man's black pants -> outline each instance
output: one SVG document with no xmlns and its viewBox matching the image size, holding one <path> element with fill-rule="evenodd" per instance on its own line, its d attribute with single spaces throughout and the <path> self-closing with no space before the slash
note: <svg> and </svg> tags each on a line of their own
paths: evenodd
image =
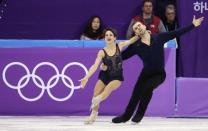
<svg viewBox="0 0 208 131">
<path fill-rule="evenodd" d="M 135 109 L 139 102 L 139 105 L 135 113 L 135 117 L 139 118 L 141 120 L 143 117 L 145 113 L 149 103 L 151 99 L 153 94 L 153 90 L 159 86 L 159 85 L 163 83 L 166 77 L 166 74 L 164 70 L 163 71 L 151 72 L 144 69 L 143 69 L 137 81 L 133 91 L 129 102 L 124 114 L 122 115 L 125 120 L 129 120 L 133 114 Z"/>
</svg>

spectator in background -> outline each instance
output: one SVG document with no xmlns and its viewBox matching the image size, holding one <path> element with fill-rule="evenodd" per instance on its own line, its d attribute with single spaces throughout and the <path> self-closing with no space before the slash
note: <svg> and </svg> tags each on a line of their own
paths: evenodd
<svg viewBox="0 0 208 131">
<path fill-rule="evenodd" d="M 153 4 L 152 0 L 144 0 L 142 6 L 143 6 L 142 9 L 142 16 L 137 16 L 132 19 L 128 28 L 126 37 L 128 38 L 126 39 L 130 39 L 134 34 L 133 33 L 132 25 L 136 22 L 138 21 L 139 22 L 143 23 L 147 28 L 147 30 L 150 30 L 152 34 L 164 32 L 166 32 L 165 28 L 161 19 L 153 14 Z"/>
<path fill-rule="evenodd" d="M 174 5 L 172 4 L 168 4 L 165 8 L 165 17 L 164 24 L 167 32 L 174 31 L 178 28 L 178 24 L 176 18 L 176 10 Z M 172 43 L 172 46 L 170 42 L 169 45 L 170 46 L 178 48 L 179 38 L 175 38 L 176 42 Z"/>
<path fill-rule="evenodd" d="M 176 30 L 178 28 L 178 24 L 176 18 L 176 10 L 174 5 L 170 4 L 166 6 L 165 15 L 165 21 L 164 22 L 167 33 L 168 32 Z"/>
<path fill-rule="evenodd" d="M 176 8 L 176 0 L 155 0 L 155 8 L 154 8 L 156 12 L 155 11 L 155 15 L 157 15 L 164 23 L 165 19 L 165 13 L 167 5 L 171 4 L 175 6 Z"/>
<path fill-rule="evenodd" d="M 84 30 L 83 34 L 82 34 L 80 39 L 83 40 L 98 40 L 103 38 L 102 34 L 103 32 L 103 24 L 101 18 L 98 16 L 92 16 L 89 20 Z"/>
</svg>

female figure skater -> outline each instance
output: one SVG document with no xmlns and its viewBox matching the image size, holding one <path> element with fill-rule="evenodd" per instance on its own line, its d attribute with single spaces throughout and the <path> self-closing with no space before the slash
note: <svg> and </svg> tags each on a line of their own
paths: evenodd
<svg viewBox="0 0 208 131">
<path fill-rule="evenodd" d="M 98 114 L 99 103 L 106 99 L 111 93 L 113 91 L 118 88 L 121 84 L 123 80 L 122 60 L 121 53 L 122 48 L 136 42 L 138 40 L 138 36 L 133 37 L 129 40 L 116 44 L 116 39 L 117 35 L 115 31 L 113 29 L 109 28 L 104 31 L 104 38 L 106 43 L 106 47 L 99 51 L 96 59 L 94 63 L 90 68 L 88 73 L 87 74 L 81 81 L 81 87 L 83 87 L 84 88 L 88 80 L 93 74 L 97 69 L 101 61 L 107 66 L 107 70 L 105 71 L 100 71 L 98 80 L 95 86 L 94 91 L 91 108 L 92 110 L 91 114 L 89 118 L 85 123 L 86 124 L 90 124 L 94 122 Z"/>
<path fill-rule="evenodd" d="M 152 35 L 146 30 L 146 26 L 139 22 L 136 22 L 133 26 L 133 28 L 134 32 L 138 34 L 141 39 L 139 39 L 136 43 L 131 45 L 123 52 L 122 53 L 122 59 L 125 60 L 136 54 L 137 55 L 142 59 L 144 65 L 140 75 L 136 83 L 129 102 L 127 107 L 126 108 L 124 113 L 120 116 L 113 118 L 112 121 L 114 123 L 118 123 L 125 122 L 129 120 L 133 114 L 135 109 L 139 102 L 139 105 L 135 113 L 135 114 L 131 120 L 135 123 L 139 123 L 142 119 L 146 111 L 148 105 L 151 99 L 153 94 L 153 90 L 159 86 L 161 84 L 162 84 L 166 77 L 166 75 L 164 67 L 164 43 L 176 37 L 178 37 L 186 33 L 195 27 L 198 27 L 202 22 L 204 18 L 205 17 L 202 17 L 197 19 L 196 20 L 194 15 L 193 19 L 192 24 L 184 28 L 179 29 L 175 31 L 163 33 Z"/>
</svg>

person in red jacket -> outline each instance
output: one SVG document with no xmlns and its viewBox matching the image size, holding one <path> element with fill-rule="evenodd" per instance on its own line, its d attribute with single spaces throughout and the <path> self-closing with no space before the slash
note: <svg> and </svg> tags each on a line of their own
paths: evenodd
<svg viewBox="0 0 208 131">
<path fill-rule="evenodd" d="M 142 23 L 143 24 L 147 27 L 147 30 L 150 30 L 152 34 L 164 32 L 166 32 L 166 30 L 162 21 L 159 17 L 155 16 L 154 17 L 153 10 L 153 2 L 150 0 L 144 0 L 143 3 L 142 11 L 142 16 L 136 16 L 132 19 L 128 28 L 126 36 L 127 38 L 128 39 L 132 37 L 134 35 L 133 32 L 132 27 L 134 22 L 135 23 L 137 21 Z"/>
</svg>

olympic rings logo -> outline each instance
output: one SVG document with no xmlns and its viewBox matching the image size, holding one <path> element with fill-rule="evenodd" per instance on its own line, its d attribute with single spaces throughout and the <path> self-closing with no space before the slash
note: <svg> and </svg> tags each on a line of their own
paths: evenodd
<svg viewBox="0 0 208 131">
<path fill-rule="evenodd" d="M 20 62 L 12 62 L 5 66 L 5 67 L 3 70 L 2 77 L 4 82 L 9 88 L 17 90 L 21 98 L 27 101 L 31 101 L 30 102 L 39 100 L 43 95 L 46 89 L 50 97 L 51 98 L 56 101 L 65 101 L 69 99 L 73 94 L 74 90 L 75 90 L 80 88 L 80 86 L 75 86 L 73 81 L 72 80 L 69 76 L 65 75 L 66 69 L 72 66 L 78 66 L 82 68 L 84 71 L 86 75 L 88 71 L 86 67 L 82 64 L 78 62 L 74 62 L 66 64 L 60 73 L 57 67 L 53 64 L 49 62 L 42 62 L 36 65 L 31 74 L 30 72 L 26 65 Z M 21 77 L 16 85 L 13 85 L 8 82 L 6 77 L 6 73 L 9 68 L 15 65 L 17 65 L 21 67 L 26 71 L 26 75 L 25 75 Z M 29 98 L 23 95 L 22 91 L 20 90 L 23 88 L 29 83 L 30 79 L 31 77 L 33 82 L 39 89 L 40 87 L 41 91 L 39 95 L 37 97 L 33 98 Z M 51 92 L 51 89 L 56 86 L 56 85 L 59 81 L 60 77 L 65 86 L 71 89 L 70 93 L 65 97 L 63 98 L 58 98 L 54 96 Z M 47 83 L 48 84 L 45 84 L 42 78 L 37 75 L 36 74 L 36 70 L 43 66 L 48 66 L 54 69 L 56 73 L 54 76 L 50 77 L 50 78 Z M 65 81 L 67 80 L 68 82 Z M 68 84 L 69 83 L 71 84 Z"/>
</svg>

